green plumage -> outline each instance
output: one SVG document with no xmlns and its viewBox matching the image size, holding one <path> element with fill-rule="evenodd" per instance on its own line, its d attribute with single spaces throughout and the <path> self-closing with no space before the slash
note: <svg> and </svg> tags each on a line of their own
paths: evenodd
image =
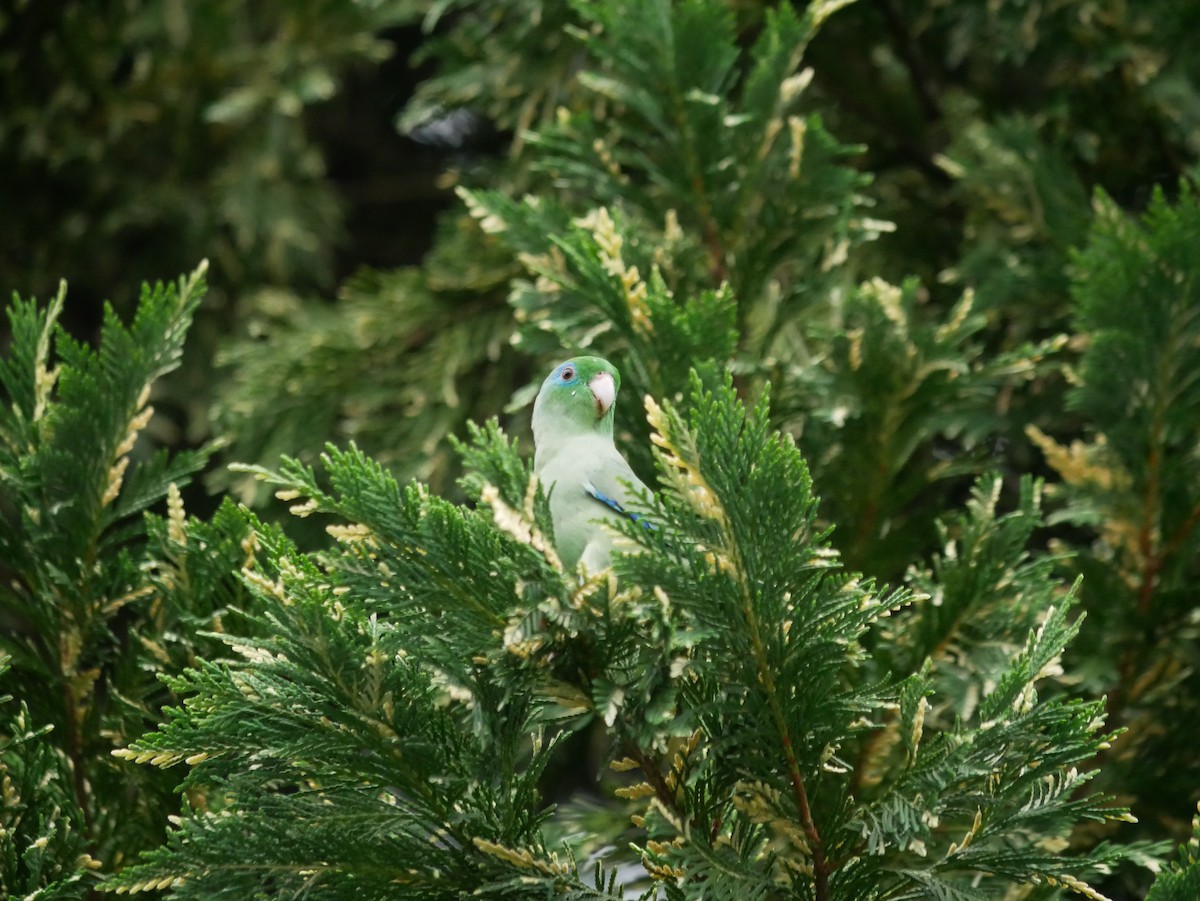
<svg viewBox="0 0 1200 901">
<path fill-rule="evenodd" d="M 534 468 L 548 494 L 558 553 L 566 566 L 574 567 L 581 561 L 590 573 L 609 565 L 614 536 L 604 523 L 617 521 L 638 493 L 646 489 L 613 444 L 613 426 L 615 402 L 620 383 L 619 372 L 607 361 L 599 357 L 581 356 L 561 363 L 547 376 L 536 398 L 532 422 L 536 449 Z"/>
</svg>

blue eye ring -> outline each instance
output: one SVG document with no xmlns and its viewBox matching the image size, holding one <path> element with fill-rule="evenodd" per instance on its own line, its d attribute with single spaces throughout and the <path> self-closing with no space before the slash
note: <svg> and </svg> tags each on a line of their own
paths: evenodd
<svg viewBox="0 0 1200 901">
<path fill-rule="evenodd" d="M 568 383 L 576 379 L 576 367 L 572 364 L 568 363 L 563 365 L 559 371 L 559 380 L 564 383 Z"/>
</svg>

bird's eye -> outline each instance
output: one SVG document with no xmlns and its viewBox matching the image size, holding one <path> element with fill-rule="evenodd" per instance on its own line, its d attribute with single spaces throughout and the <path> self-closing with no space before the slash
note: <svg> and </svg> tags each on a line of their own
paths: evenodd
<svg viewBox="0 0 1200 901">
<path fill-rule="evenodd" d="M 563 369 L 561 373 L 561 379 L 565 382 L 571 381 L 575 376 L 575 371 L 573 367 L 568 366 Z"/>
</svg>

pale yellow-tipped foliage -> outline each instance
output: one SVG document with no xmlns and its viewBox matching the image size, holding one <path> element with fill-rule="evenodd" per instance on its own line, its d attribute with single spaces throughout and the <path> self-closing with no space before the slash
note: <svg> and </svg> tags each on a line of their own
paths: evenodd
<svg viewBox="0 0 1200 901">
<path fill-rule="evenodd" d="M 606 208 L 600 207 L 576 221 L 576 225 L 589 230 L 600 252 L 601 263 L 609 274 L 618 278 L 621 284 L 634 328 L 648 335 L 654 333 L 647 303 L 647 287 L 636 266 L 628 266 L 622 258 L 623 237 L 616 231 L 615 224 Z"/>
<path fill-rule="evenodd" d="M 788 158 L 788 166 L 789 176 L 793 179 L 799 179 L 802 166 L 807 128 L 807 120 L 795 115 L 788 117 L 788 124 L 790 143 Z"/>
<path fill-rule="evenodd" d="M 522 511 L 515 510 L 504 501 L 496 487 L 490 484 L 485 485 L 481 492 L 481 500 L 492 509 L 494 520 L 498 528 L 519 542 L 530 546 L 544 557 L 555 570 L 563 571 L 563 565 L 555 549 L 536 525 L 534 514 L 534 504 L 537 494 L 538 481 L 535 475 L 529 481 Z"/>
<path fill-rule="evenodd" d="M 1078 489 L 1098 491 L 1106 495 L 1129 496 L 1132 489 L 1132 478 L 1109 448 L 1105 436 L 1101 434 L 1091 441 L 1074 440 L 1068 445 L 1061 444 L 1033 425 L 1027 425 L 1025 431 L 1030 440 L 1041 449 L 1047 461 L 1059 474 L 1064 483 Z M 1121 561 L 1124 581 L 1131 587 L 1137 585 L 1146 564 L 1141 522 L 1117 509 L 1109 509 L 1109 515 L 1097 524 L 1104 544 L 1117 553 Z M 1153 533 L 1152 547 L 1158 546 L 1157 522 L 1150 526 Z"/>
<path fill-rule="evenodd" d="M 186 514 L 181 493 L 176 483 L 172 482 L 168 487 L 167 505 L 168 509 L 167 523 L 168 529 L 168 535 L 171 541 L 181 546 L 187 546 Z"/>
<path fill-rule="evenodd" d="M 475 836 L 472 843 L 482 852 L 498 858 L 523 869 L 533 869 L 552 876 L 566 875 L 571 869 L 569 864 L 559 860 L 556 854 L 552 854 L 549 862 L 534 856 L 528 849 L 514 849 Z"/>
<path fill-rule="evenodd" d="M 33 421 L 37 422 L 43 417 L 50 401 L 50 397 L 58 376 L 58 367 L 48 368 L 47 362 L 49 358 L 51 338 L 53 334 L 55 324 L 60 315 L 64 305 L 67 285 L 65 281 L 60 280 L 58 291 L 47 312 L 46 323 L 39 337 L 34 362 L 34 400 Z"/>
<path fill-rule="evenodd" d="M 137 411 L 130 421 L 125 435 L 114 451 L 114 461 L 109 470 L 107 486 L 102 497 L 102 506 L 106 506 L 117 498 L 120 492 L 124 477 L 129 465 L 128 453 L 133 449 L 139 434 L 146 426 L 153 416 L 154 408 L 147 403 L 150 393 L 150 386 L 146 385 L 142 390 L 136 404 Z"/>
<path fill-rule="evenodd" d="M 1112 901 L 1109 897 L 1102 894 L 1081 880 L 1068 874 L 1064 874 L 1057 876 L 1048 876 L 1046 880 L 1049 885 L 1054 886 L 1060 885 L 1069 889 L 1075 893 L 1093 901 Z"/>
<path fill-rule="evenodd" d="M 680 497 L 688 502 L 697 514 L 721 524 L 723 529 L 727 528 L 728 522 L 723 506 L 697 467 L 689 461 L 695 454 L 688 453 L 673 443 L 671 427 L 665 412 L 650 395 L 645 395 L 644 402 L 648 422 L 652 430 L 650 439 L 660 450 L 659 455 L 666 467 L 663 476 Z M 720 562 L 714 554 L 713 564 L 719 566 Z"/>
</svg>

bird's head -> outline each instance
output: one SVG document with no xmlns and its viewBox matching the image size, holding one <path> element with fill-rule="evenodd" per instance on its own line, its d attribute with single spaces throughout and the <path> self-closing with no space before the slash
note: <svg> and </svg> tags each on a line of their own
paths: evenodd
<svg viewBox="0 0 1200 901">
<path fill-rule="evenodd" d="M 554 434 L 573 435 L 593 433 L 611 436 L 613 429 L 613 408 L 620 384 L 620 376 L 615 367 L 604 359 L 592 356 L 578 356 L 557 365 L 545 379 L 535 401 L 532 424 L 536 444 Z"/>
</svg>

